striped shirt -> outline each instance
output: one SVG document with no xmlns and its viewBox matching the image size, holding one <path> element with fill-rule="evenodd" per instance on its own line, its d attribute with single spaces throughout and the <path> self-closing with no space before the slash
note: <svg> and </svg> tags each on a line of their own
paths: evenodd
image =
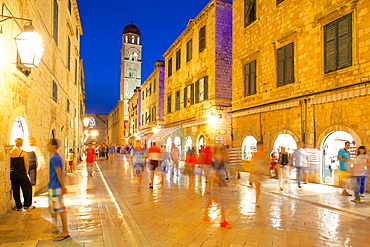
<svg viewBox="0 0 370 247">
<path fill-rule="evenodd" d="M 229 148 L 228 151 L 229 163 L 229 167 L 234 167 L 241 166 L 242 164 L 242 149 L 240 148 Z"/>
</svg>

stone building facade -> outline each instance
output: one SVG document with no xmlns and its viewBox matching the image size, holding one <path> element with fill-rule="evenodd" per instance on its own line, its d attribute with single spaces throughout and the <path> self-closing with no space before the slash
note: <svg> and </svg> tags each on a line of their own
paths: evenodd
<svg viewBox="0 0 370 247">
<path fill-rule="evenodd" d="M 27 68 L 22 65 L 17 55 L 17 49 L 14 38 L 23 31 L 23 26 L 29 22 L 23 20 L 4 17 L 0 17 L 0 48 L 1 52 L 0 67 L 0 168 L 0 215 L 12 207 L 13 203 L 11 189 L 9 169 L 10 165 L 9 152 L 17 136 L 27 140 L 29 135 L 36 138 L 38 145 L 37 152 L 39 160 L 39 173 L 37 177 L 36 191 L 46 186 L 48 178 L 47 171 L 48 160 L 50 156 L 46 149 L 47 140 L 53 137 L 59 139 L 61 143 L 60 153 L 64 158 L 69 148 L 77 150 L 83 136 L 82 129 L 82 115 L 85 110 L 83 101 L 84 92 L 82 63 L 80 57 L 80 36 L 82 32 L 78 8 L 76 0 L 63 1 L 57 0 L 50 1 L 0 0 L 2 15 L 30 19 L 33 25 L 40 36 L 45 49 L 40 63 L 37 68 Z M 24 149 L 30 149 L 29 143 L 25 142 Z"/>
<path fill-rule="evenodd" d="M 92 143 L 97 144 L 99 145 L 103 143 L 108 144 L 112 142 L 117 143 L 115 144 L 119 143 L 114 141 L 116 140 L 111 140 L 109 139 L 108 130 L 108 123 L 109 125 L 110 121 L 108 118 L 108 114 L 86 114 L 84 117 L 89 118 L 89 122 L 88 126 L 85 126 L 84 130 L 85 134 L 85 138 L 86 138 L 84 142 L 85 144 Z M 116 114 L 111 114 L 114 115 Z"/>
<path fill-rule="evenodd" d="M 156 139 L 153 135 L 163 130 L 163 125 L 164 113 L 163 106 L 164 102 L 163 98 L 164 90 L 164 62 L 157 60 L 154 65 L 154 70 L 144 82 L 141 86 L 136 89 L 134 96 L 129 100 L 129 106 L 130 138 L 131 142 L 135 139 L 140 139 L 144 146 L 149 146 L 151 140 Z"/>
<path fill-rule="evenodd" d="M 107 122 L 107 137 L 106 141 L 109 143 L 113 142 L 114 143 L 120 145 L 124 145 L 125 143 L 125 133 L 126 129 L 125 127 L 126 123 L 124 120 L 124 101 L 120 100 L 108 115 Z"/>
<path fill-rule="evenodd" d="M 170 133 L 165 133 L 161 136 L 162 142 L 169 144 L 174 143 L 181 148 L 183 154 L 188 148 L 192 146 L 198 149 L 200 145 L 213 145 L 218 142 L 227 144 L 231 137 L 230 129 L 231 119 L 231 65 L 232 35 L 231 31 L 232 25 L 232 3 L 224 0 L 215 0 L 209 2 L 196 18 L 190 20 L 186 28 L 163 55 L 165 63 L 164 110 L 164 129 L 172 128 Z"/>
<path fill-rule="evenodd" d="M 344 141 L 350 141 L 352 154 L 359 145 L 370 146 L 369 117 L 370 111 L 366 104 L 370 100 L 368 87 L 370 80 L 370 25 L 369 2 L 364 0 L 312 1 L 285 0 L 281 1 L 241 0 L 233 0 L 233 62 L 232 75 L 233 79 L 232 132 L 237 144 L 243 147 L 243 158 L 248 161 L 257 141 L 264 141 L 266 152 L 279 151 L 280 146 L 287 146 L 289 151 L 295 149 L 297 141 L 303 140 L 314 157 L 310 170 L 314 175 L 310 179 L 315 182 L 338 184 L 337 160 L 336 156 L 339 149 L 344 147 Z"/>
</svg>

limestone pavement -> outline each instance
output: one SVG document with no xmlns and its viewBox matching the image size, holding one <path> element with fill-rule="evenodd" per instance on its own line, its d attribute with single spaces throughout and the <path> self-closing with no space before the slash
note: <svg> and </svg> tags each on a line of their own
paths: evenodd
<svg viewBox="0 0 370 247">
<path fill-rule="evenodd" d="M 326 185 L 312 184 L 303 185 L 299 190 L 294 181 L 287 185 L 283 192 L 279 191 L 276 179 L 266 180 L 262 190 L 261 207 L 256 208 L 254 202 L 255 191 L 249 184 L 247 173 L 242 173 L 237 185 L 230 188 L 229 207 L 227 211 L 227 219 L 232 225 L 231 229 L 221 228 L 218 210 L 214 205 L 210 214 L 213 223 L 209 224 L 202 221 L 204 211 L 205 193 L 205 182 L 196 175 L 195 189 L 194 193 L 187 193 L 187 177 L 181 175 L 173 177 L 168 174 L 163 184 L 159 183 L 160 179 L 156 175 L 154 189 L 148 189 L 148 172 L 144 172 L 141 190 L 137 189 L 130 165 L 124 156 L 117 156 L 113 165 L 106 161 L 97 161 L 93 177 L 88 177 L 84 162 L 78 164 L 76 173 L 67 173 L 68 193 L 66 197 L 69 227 L 71 238 L 58 242 L 52 242 L 56 234 L 51 233 L 51 219 L 47 206 L 47 193 L 41 193 L 34 197 L 36 209 L 19 212 L 13 210 L 0 218 L 0 247 L 11 246 L 168 246 L 369 246 L 370 220 L 369 195 L 365 195 L 361 205 L 350 202 L 351 198 L 340 195 L 340 189 Z"/>
</svg>

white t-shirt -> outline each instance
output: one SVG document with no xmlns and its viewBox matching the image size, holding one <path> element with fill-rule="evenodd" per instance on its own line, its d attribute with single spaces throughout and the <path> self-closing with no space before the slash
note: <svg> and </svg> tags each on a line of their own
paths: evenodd
<svg viewBox="0 0 370 247">
<path fill-rule="evenodd" d="M 355 156 L 355 157 L 352 162 L 353 166 L 352 164 L 353 169 L 352 172 L 352 176 L 367 176 L 368 172 L 367 165 L 367 159 L 370 159 L 370 157 L 366 154 L 362 154 Z"/>
</svg>

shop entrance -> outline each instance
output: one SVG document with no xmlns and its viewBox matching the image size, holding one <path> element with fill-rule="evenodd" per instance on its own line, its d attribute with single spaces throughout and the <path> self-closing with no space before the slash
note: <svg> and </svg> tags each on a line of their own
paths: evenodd
<svg viewBox="0 0 370 247">
<path fill-rule="evenodd" d="M 169 152 L 171 151 L 172 146 L 172 142 L 171 137 L 168 137 L 166 143 L 166 151 Z"/>
<path fill-rule="evenodd" d="M 344 148 L 345 142 L 348 141 L 351 143 L 350 148 L 351 155 L 355 155 L 356 151 L 356 144 L 354 138 L 348 133 L 344 131 L 336 131 L 328 134 L 324 139 L 321 146 L 322 154 L 322 174 L 321 178 L 323 183 L 328 184 L 334 184 L 334 180 L 333 171 L 338 170 L 339 166 L 339 162 L 337 158 L 338 152 L 339 150 Z"/>
<path fill-rule="evenodd" d="M 242 159 L 245 160 L 250 161 L 252 158 L 253 152 L 254 154 L 257 150 L 257 141 L 255 137 L 251 136 L 247 136 L 243 141 L 242 146 Z"/>
<path fill-rule="evenodd" d="M 12 145 L 16 144 L 14 142 L 16 138 L 22 138 L 24 141 L 23 147 L 24 149 L 27 148 L 28 144 L 28 139 L 29 135 L 28 126 L 25 119 L 23 117 L 19 116 L 14 121 L 12 125 L 11 133 L 10 138 L 10 144 Z"/>
<path fill-rule="evenodd" d="M 280 152 L 281 152 L 281 147 L 285 147 L 285 151 L 290 154 L 292 154 L 295 149 L 297 149 L 297 145 L 295 140 L 291 135 L 287 134 L 280 134 L 275 140 L 272 152 L 278 157 Z M 296 169 L 292 167 L 290 177 L 291 179 L 295 179 L 296 177 Z"/>
</svg>

